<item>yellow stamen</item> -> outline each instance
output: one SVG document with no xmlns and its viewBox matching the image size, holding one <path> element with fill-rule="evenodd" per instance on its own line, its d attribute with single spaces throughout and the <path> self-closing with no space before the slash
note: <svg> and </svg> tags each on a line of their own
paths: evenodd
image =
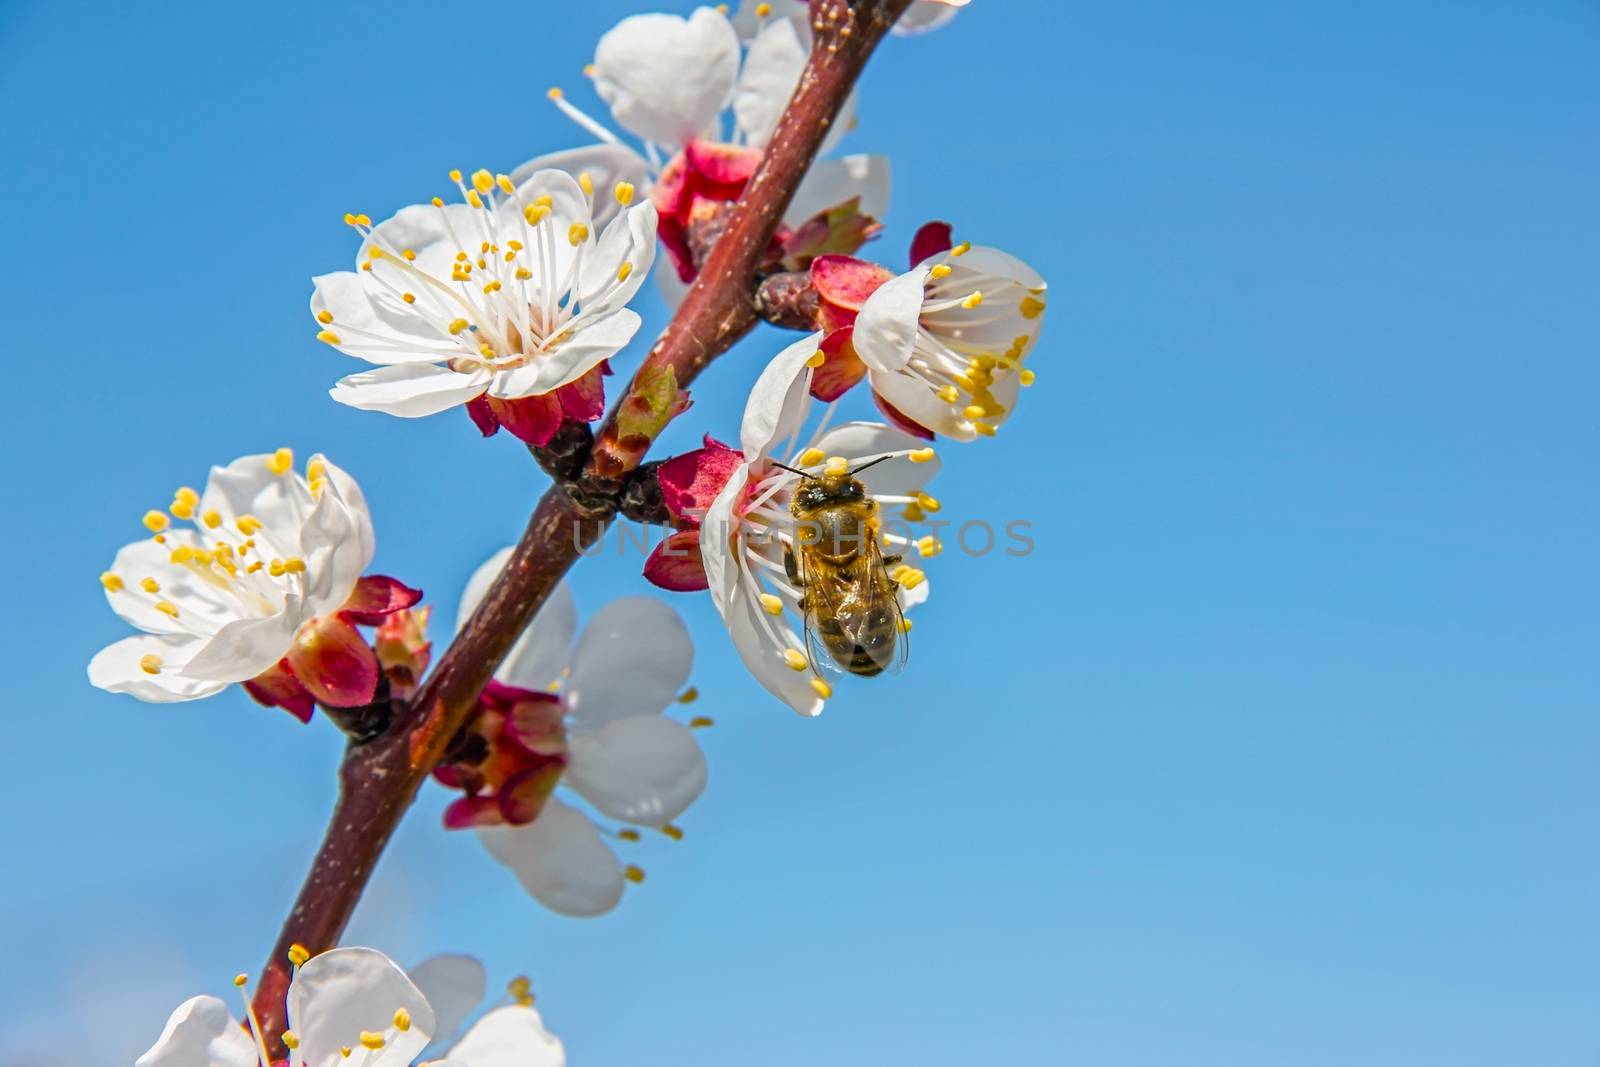
<svg viewBox="0 0 1600 1067">
<path fill-rule="evenodd" d="M 444 201 L 440 198 L 438 196 L 431 198 L 431 204 L 437 208 L 442 208 L 444 205 Z"/>
<path fill-rule="evenodd" d="M 405 292 L 402 295 L 402 300 L 408 304 L 414 304 L 417 298 L 413 293 Z"/>
<path fill-rule="evenodd" d="M 236 518 L 235 525 L 243 536 L 249 537 L 263 528 L 263 523 L 251 514 L 246 514 Z"/>
<path fill-rule="evenodd" d="M 526 222 L 531 226 L 536 226 L 550 213 L 550 209 L 536 203 L 525 206 L 523 214 Z"/>
<path fill-rule="evenodd" d="M 316 339 L 326 344 L 333 345 L 337 345 L 341 343 L 340 335 L 332 331 L 325 330 L 319 331 L 316 335 Z"/>
<path fill-rule="evenodd" d="M 636 865 L 630 864 L 623 871 L 624 878 L 636 884 L 644 883 L 645 878 L 645 871 Z"/>
<path fill-rule="evenodd" d="M 820 678 L 812 678 L 810 682 L 812 688 L 821 699 L 825 700 L 831 698 L 832 692 L 831 684 Z"/>
<path fill-rule="evenodd" d="M 458 335 L 462 332 L 467 329 L 470 324 L 465 318 L 456 318 L 448 326 L 449 332 L 453 335 Z"/>
<path fill-rule="evenodd" d="M 321 310 L 316 313 L 316 320 L 324 325 L 332 323 L 334 317 L 330 310 Z"/>
<path fill-rule="evenodd" d="M 176 605 L 166 600 L 162 600 L 155 603 L 154 608 L 171 618 L 176 619 L 179 614 L 179 610 Z"/>
<path fill-rule="evenodd" d="M 956 387 L 951 385 L 947 385 L 940 388 L 937 392 L 938 398 L 943 402 L 949 404 L 955 404 L 960 398 L 960 394 Z"/>
<path fill-rule="evenodd" d="M 996 425 L 979 422 L 974 424 L 974 429 L 978 434 L 988 437 L 992 437 L 996 436 L 997 430 Z"/>
<path fill-rule="evenodd" d="M 448 175 L 450 181 L 457 183 L 462 182 L 462 172 L 458 169 L 452 169 Z"/>
<path fill-rule="evenodd" d="M 281 1038 L 286 1048 L 292 1051 L 297 1049 L 300 1045 L 300 1038 L 292 1031 L 285 1030 L 281 1036 Z"/>
<path fill-rule="evenodd" d="M 783 613 L 783 601 L 775 595 L 768 593 L 762 593 L 759 598 L 763 608 L 768 615 L 778 616 Z"/>
<path fill-rule="evenodd" d="M 939 501 L 930 495 L 923 492 L 916 493 L 918 504 L 922 510 L 928 513 L 938 513 L 941 509 L 941 505 Z"/>
<path fill-rule="evenodd" d="M 400 1008 L 395 1011 L 392 1019 L 394 1027 L 401 1032 L 409 1032 L 412 1022 L 411 1016 L 408 1010 L 404 1008 Z"/>
<path fill-rule="evenodd" d="M 558 100 L 562 98 L 564 94 L 562 89 L 558 87 L 552 87 L 546 91 L 548 98 L 552 100 Z"/>
<path fill-rule="evenodd" d="M 107 571 L 102 573 L 100 577 L 100 582 L 107 592 L 117 592 L 121 591 L 125 588 L 125 584 L 121 577 L 111 572 Z"/>
<path fill-rule="evenodd" d="M 383 1048 L 386 1043 L 382 1035 L 373 1032 L 361 1031 L 359 1040 L 361 1045 L 368 1050 L 375 1050 Z"/>
<path fill-rule="evenodd" d="M 1042 314 L 1046 307 L 1044 302 L 1028 295 L 1020 301 L 1019 309 L 1024 318 L 1032 320 Z"/>
<path fill-rule="evenodd" d="M 669 823 L 664 825 L 660 828 L 660 832 L 666 836 L 676 841 L 681 841 L 684 836 L 684 831 L 679 827 L 673 824 Z"/>
<path fill-rule="evenodd" d="M 475 209 L 481 209 L 484 205 L 481 197 L 475 189 L 468 189 L 465 197 L 468 204 Z"/>
<path fill-rule="evenodd" d="M 1033 385 L 1036 379 L 1036 375 L 1034 371 L 1030 369 L 1024 369 L 1019 372 L 1018 377 L 1019 384 L 1024 387 L 1028 387 Z"/>
<path fill-rule="evenodd" d="M 807 669 L 807 660 L 804 654 L 793 648 L 784 649 L 783 658 L 787 666 L 796 671 L 803 671 Z"/>
<path fill-rule="evenodd" d="M 899 628 L 902 633 L 907 633 L 911 632 L 913 624 L 909 618 L 902 617 L 899 624 Z"/>
<path fill-rule="evenodd" d="M 974 420 L 982 417 L 987 413 L 985 408 L 980 405 L 968 405 L 963 412 L 964 417 L 970 420 Z"/>
<path fill-rule="evenodd" d="M 817 448 L 809 448 L 798 457 L 796 462 L 801 468 L 813 466 L 823 462 L 826 458 L 825 452 Z"/>
<path fill-rule="evenodd" d="M 822 367 L 826 361 L 825 354 L 820 348 L 805 360 L 807 366 L 814 369 Z"/>
<path fill-rule="evenodd" d="M 942 279 L 953 273 L 953 268 L 946 264 L 937 264 L 930 269 L 930 277 L 934 279 Z"/>
<path fill-rule="evenodd" d="M 698 691 L 696 687 L 691 686 L 676 698 L 676 702 L 683 704 L 693 703 L 699 696 Z"/>
<path fill-rule="evenodd" d="M 145 577 L 140 582 L 140 586 L 145 592 L 153 594 L 159 592 L 159 584 L 153 577 Z"/>
<path fill-rule="evenodd" d="M 641 840 L 641 836 L 638 831 L 628 828 L 618 831 L 618 838 L 631 842 L 637 842 Z"/>
<path fill-rule="evenodd" d="M 145 673 L 152 675 L 159 674 L 163 661 L 160 656 L 153 654 L 147 654 L 140 657 L 139 662 L 140 669 Z"/>
<path fill-rule="evenodd" d="M 898 567 L 892 577 L 907 591 L 913 590 L 925 580 L 925 573 L 918 569 L 908 566 Z"/>
<path fill-rule="evenodd" d="M 589 230 L 588 226 L 580 222 L 576 222 L 569 226 L 568 237 L 569 243 L 575 247 L 581 244 L 589 238 Z"/>
<path fill-rule="evenodd" d="M 303 966 L 310 958 L 309 950 L 303 945 L 298 943 L 293 943 L 287 952 L 287 956 L 292 965 L 296 967 Z"/>
<path fill-rule="evenodd" d="M 282 475 L 288 472 L 293 467 L 294 455 L 292 450 L 286 447 L 279 447 L 267 461 L 268 468 L 273 474 Z"/>
<path fill-rule="evenodd" d="M 964 255 L 971 250 L 972 245 L 970 241 L 963 241 L 958 245 L 951 249 L 949 254 L 955 257 L 959 257 Z"/>
<path fill-rule="evenodd" d="M 942 544 L 932 535 L 928 535 L 916 541 L 916 547 L 920 556 L 924 558 L 931 558 L 938 555 L 942 552 Z"/>
<path fill-rule="evenodd" d="M 981 291 L 975 291 L 960 302 L 961 306 L 966 309 L 970 310 L 976 308 L 982 304 L 984 298 Z"/>
<path fill-rule="evenodd" d="M 771 13 L 771 7 L 770 3 L 763 2 L 757 4 L 755 10 L 756 17 L 764 18 Z"/>
<path fill-rule="evenodd" d="M 631 262 L 625 261 L 619 267 L 617 273 L 617 280 L 621 282 L 625 281 L 631 274 L 633 270 L 633 266 Z"/>
<path fill-rule="evenodd" d="M 208 509 L 202 515 L 202 521 L 207 528 L 212 529 L 218 528 L 222 522 L 222 518 L 219 512 L 214 509 Z"/>
<path fill-rule="evenodd" d="M 402 252 L 402 257 L 409 262 L 415 261 L 416 257 L 415 251 L 410 249 L 404 249 Z"/>
<path fill-rule="evenodd" d="M 635 188 L 632 183 L 625 181 L 618 181 L 614 187 L 614 197 L 619 204 L 626 206 L 632 202 L 635 194 Z"/>
<path fill-rule="evenodd" d="M 149 510 L 143 518 L 143 525 L 153 533 L 161 533 L 170 526 L 170 519 L 165 513 L 155 510 Z"/>
<path fill-rule="evenodd" d="M 240 973 L 235 976 L 232 983 L 237 987 L 242 987 L 246 985 L 248 981 L 248 978 L 246 974 Z"/>
<path fill-rule="evenodd" d="M 711 728 L 714 724 L 714 719 L 707 716 L 694 716 L 689 723 L 690 727 L 696 729 Z"/>
<path fill-rule="evenodd" d="M 933 461 L 936 457 L 936 453 L 934 449 L 930 447 L 915 450 L 907 454 L 907 458 L 913 463 L 921 464 Z"/>
<path fill-rule="evenodd" d="M 590 174 L 586 171 L 581 171 L 577 176 L 580 187 L 586 196 L 591 196 L 593 192 L 593 183 Z"/>
</svg>

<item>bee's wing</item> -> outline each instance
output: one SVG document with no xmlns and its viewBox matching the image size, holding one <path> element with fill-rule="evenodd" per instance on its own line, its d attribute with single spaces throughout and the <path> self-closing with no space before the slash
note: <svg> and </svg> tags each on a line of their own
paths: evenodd
<svg viewBox="0 0 1600 1067">
<path fill-rule="evenodd" d="M 841 582 L 825 568 L 818 566 L 811 551 L 803 547 L 797 547 L 794 552 L 798 572 L 807 601 L 807 609 L 803 612 L 804 624 L 804 643 L 813 671 L 838 675 L 843 673 L 843 669 L 836 661 L 818 632 L 822 619 L 837 619 L 844 601 L 840 591 Z"/>
<path fill-rule="evenodd" d="M 889 577 L 883 558 L 881 544 L 874 538 L 869 541 L 868 549 L 871 565 L 868 569 L 874 581 L 882 591 L 882 597 L 890 614 L 891 636 L 892 644 L 889 649 L 885 649 L 882 656 L 873 656 L 886 673 L 899 673 L 906 666 L 909 656 L 909 639 L 900 602 L 899 584 Z"/>
</svg>

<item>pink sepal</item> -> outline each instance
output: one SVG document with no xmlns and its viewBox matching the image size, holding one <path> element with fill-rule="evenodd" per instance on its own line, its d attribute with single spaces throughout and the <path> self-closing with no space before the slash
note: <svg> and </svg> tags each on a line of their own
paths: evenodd
<svg viewBox="0 0 1600 1067">
<path fill-rule="evenodd" d="M 605 411 L 605 398 L 603 376 L 609 370 L 603 361 L 579 379 L 554 391 L 565 417 L 576 421 L 593 422 L 601 418 Z"/>
<path fill-rule="evenodd" d="M 335 616 L 314 620 L 298 634 L 286 658 L 296 677 L 317 701 L 331 707 L 358 707 L 372 702 L 379 674 L 379 665 L 376 655 L 353 625 Z"/>
<path fill-rule="evenodd" d="M 930 257 L 948 251 L 952 246 L 952 225 L 942 221 L 931 221 L 919 228 L 912 241 L 910 248 L 910 266 L 914 269 Z"/>
<path fill-rule="evenodd" d="M 488 403 L 490 410 L 500 425 L 526 443 L 538 446 L 546 445 L 562 423 L 562 405 L 555 392 L 511 400 L 504 400 L 488 397 Z"/>
<path fill-rule="evenodd" d="M 422 591 L 408 586 L 393 578 L 381 575 L 368 575 L 359 579 L 352 593 L 339 612 L 339 617 L 353 624 L 380 626 L 388 616 L 398 611 L 409 608 L 421 599 Z"/>
<path fill-rule="evenodd" d="M 496 434 L 500 428 L 499 422 L 490 406 L 488 396 L 486 392 L 467 402 L 464 406 L 466 411 L 483 437 L 490 437 Z"/>
<path fill-rule="evenodd" d="M 843 255 L 823 255 L 813 261 L 810 270 L 812 284 L 819 296 L 819 325 L 830 332 L 853 324 L 863 304 L 878 288 L 895 276 L 879 264 Z"/>
<path fill-rule="evenodd" d="M 294 675 L 287 660 L 283 659 L 266 671 L 242 684 L 252 698 L 266 707 L 281 707 L 303 723 L 309 722 L 315 710 L 315 701 L 313 697 Z"/>
<path fill-rule="evenodd" d="M 824 402 L 832 402 L 847 392 L 864 378 L 868 370 L 853 348 L 853 326 L 844 326 L 827 335 L 820 346 L 824 359 L 823 365 L 814 370 L 810 392 L 813 397 Z"/>
<path fill-rule="evenodd" d="M 657 479 L 662 491 L 664 503 L 675 518 L 697 524 L 743 460 L 742 454 L 706 434 L 702 448 L 668 459 L 657 469 Z"/>
<path fill-rule="evenodd" d="M 643 576 L 654 585 L 673 592 L 694 592 L 708 589 L 709 585 L 703 564 L 698 530 L 675 531 L 658 545 L 644 564 Z"/>
<path fill-rule="evenodd" d="M 495 796 L 470 796 L 456 799 L 446 808 L 443 818 L 443 826 L 448 830 L 466 829 L 504 824 L 505 820 Z"/>
<path fill-rule="evenodd" d="M 564 761 L 558 759 L 546 764 L 529 769 L 507 780 L 496 796 L 501 816 L 512 825 L 524 825 L 534 821 L 558 783 L 564 770 Z"/>
</svg>

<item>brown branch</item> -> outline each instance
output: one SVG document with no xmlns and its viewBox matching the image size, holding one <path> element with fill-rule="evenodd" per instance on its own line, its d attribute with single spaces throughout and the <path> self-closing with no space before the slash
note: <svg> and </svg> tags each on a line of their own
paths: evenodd
<svg viewBox="0 0 1600 1067">
<path fill-rule="evenodd" d="M 254 1001 L 274 1055 L 281 1055 L 289 948 L 297 943 L 316 953 L 336 945 L 390 837 L 449 741 L 470 715 L 480 691 L 550 592 L 583 551 L 602 535 L 619 507 L 627 481 L 672 413 L 661 419 L 629 419 L 640 399 L 658 391 L 664 378 L 681 389 L 755 325 L 756 268 L 795 191 L 871 53 L 911 0 L 812 0 L 815 45 L 801 80 L 767 147 L 765 156 L 683 303 L 608 418 L 581 476 L 555 485 L 542 496 L 507 565 L 410 704 L 395 708 L 391 727 L 376 739 L 350 745 L 340 768 L 340 792 L 327 832 L 260 979 Z"/>
</svg>

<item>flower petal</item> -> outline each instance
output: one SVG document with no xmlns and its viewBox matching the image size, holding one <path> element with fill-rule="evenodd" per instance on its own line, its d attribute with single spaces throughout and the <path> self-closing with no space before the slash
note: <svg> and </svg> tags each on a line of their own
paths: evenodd
<svg viewBox="0 0 1600 1067">
<path fill-rule="evenodd" d="M 693 592 L 709 588 L 701 556 L 700 535 L 697 529 L 674 532 L 659 543 L 648 558 L 643 570 L 643 576 L 657 587 L 674 592 Z"/>
<path fill-rule="evenodd" d="M 818 213 L 843 203 L 854 197 L 859 197 L 858 212 L 881 221 L 888 213 L 891 184 L 890 162 L 886 156 L 871 154 L 856 154 L 815 162 L 802 181 L 784 216 L 784 221 L 791 226 L 800 224 Z"/>
<path fill-rule="evenodd" d="M 930 268 L 920 267 L 880 285 L 864 302 L 856 319 L 853 343 L 862 361 L 874 371 L 893 372 L 905 366 L 911 356 L 919 327 L 919 319 L 924 301 L 924 284 Z"/>
<path fill-rule="evenodd" d="M 622 894 L 624 881 L 619 861 L 601 839 L 596 827 L 586 816 L 553 796 L 533 824 L 521 827 L 497 827 L 481 829 L 477 833 L 492 856 L 513 871 L 521 883 L 536 900 L 560 914 L 579 917 L 600 915 L 614 908 Z"/>
<path fill-rule="evenodd" d="M 525 443 L 543 447 L 561 426 L 563 419 L 562 405 L 555 391 L 509 400 L 500 399 L 486 394 L 485 401 L 497 427 L 502 426 Z"/>
<path fill-rule="evenodd" d="M 742 453 L 706 435 L 703 447 L 668 459 L 656 471 L 665 506 L 676 519 L 697 522 L 742 461 Z"/>
<path fill-rule="evenodd" d="M 508 1004 L 484 1015 L 447 1054 L 449 1059 L 434 1066 L 440 1067 L 452 1062 L 464 1067 L 564 1067 L 566 1061 L 562 1043 L 544 1029 L 540 1015 L 534 1008 Z"/>
<path fill-rule="evenodd" d="M 484 390 L 489 381 L 489 374 L 480 370 L 467 375 L 444 367 L 418 363 L 387 367 L 348 376 L 339 380 L 329 394 L 336 401 L 358 409 L 380 411 L 407 418 L 428 416 L 468 402 Z"/>
<path fill-rule="evenodd" d="M 257 676 L 242 683 L 248 694 L 257 702 L 267 707 L 281 707 L 303 723 L 310 721 L 315 709 L 315 699 L 289 668 L 286 661 L 281 661 Z"/>
<path fill-rule="evenodd" d="M 212 996 L 198 996 L 183 1003 L 173 1012 L 157 1042 L 136 1061 L 135 1067 L 257 1067 L 259 1061 L 254 1043 L 237 1021 L 233 1019 L 222 1001 Z"/>
<path fill-rule="evenodd" d="M 525 629 L 496 673 L 496 678 L 506 684 L 532 690 L 544 690 L 561 676 L 561 672 L 568 666 L 577 629 L 577 607 L 570 588 L 562 581 L 551 592 L 532 623 Z M 509 546 L 495 554 L 474 572 L 463 592 L 457 616 L 456 631 L 460 630 L 508 561 L 513 551 Z"/>
<path fill-rule="evenodd" d="M 942 254 L 950 250 L 953 244 L 952 237 L 953 229 L 950 223 L 936 220 L 927 223 L 918 229 L 911 244 L 909 256 L 911 268 L 916 268 L 931 257 Z"/>
<path fill-rule="evenodd" d="M 739 41 L 727 17 L 704 6 L 687 18 L 665 14 L 642 14 L 625 18 L 599 40 L 593 62 L 595 91 L 608 103 L 618 124 L 641 137 L 665 145 L 682 145 L 708 128 L 727 104 L 739 71 Z"/>
<path fill-rule="evenodd" d="M 602 813 L 617 820 L 648 826 L 661 826 L 679 816 L 703 792 L 707 775 L 706 761 L 691 729 L 674 720 L 654 715 L 623 718 L 592 730 L 575 730 L 569 738 L 570 757 L 567 772 L 569 783 Z"/>
<path fill-rule="evenodd" d="M 621 143 L 602 143 L 541 155 L 517 167 L 509 176 L 514 184 L 520 186 L 539 170 L 559 170 L 571 174 L 589 172 L 594 187 L 598 192 L 594 203 L 593 226 L 604 227 L 620 213 L 621 205 L 609 194 L 619 182 L 629 182 L 642 192 L 648 187 L 650 176 L 649 163 L 638 153 Z"/>
<path fill-rule="evenodd" d="M 291 594 L 285 598 L 285 608 L 273 616 L 257 619 L 240 619 L 226 624 L 197 651 L 184 669 L 189 677 L 211 681 L 236 682 L 255 677 L 275 664 L 288 653 L 295 633 L 304 617 L 299 596 Z"/>
<path fill-rule="evenodd" d="M 385 955 L 368 947 L 338 948 L 319 954 L 300 967 L 288 993 L 287 1004 L 290 1027 L 300 1038 L 299 1053 L 306 1067 L 339 1067 L 348 1062 L 341 1053 L 363 1030 L 385 1035 L 386 1045 L 364 1061 L 365 1067 L 405 1067 L 429 1044 L 436 1029 L 435 1013 L 424 996 L 403 970 Z M 410 1027 L 403 1032 L 392 1025 L 395 1014 L 400 1008 L 410 1013 Z"/>
<path fill-rule="evenodd" d="M 551 350 L 538 356 L 521 368 L 496 374 L 490 380 L 489 391 L 492 398 L 511 399 L 547 393 L 578 380 L 604 360 L 616 355 L 631 341 L 642 321 L 637 313 L 627 308 L 618 308 L 587 322 L 570 337 Z"/>
<path fill-rule="evenodd" d="M 440 351 L 454 347 L 454 342 L 438 326 L 384 289 L 370 271 L 352 272 L 345 271 L 314 277 L 311 309 L 325 328 L 339 339 L 334 346 L 342 352 L 374 364 L 385 365 L 438 361 Z"/>
<path fill-rule="evenodd" d="M 772 21 L 758 33 L 750 45 L 732 100 L 732 109 L 738 126 L 750 146 L 763 147 L 771 136 L 798 82 L 809 55 L 809 43 L 802 41 L 794 24 L 785 18 Z"/>
<path fill-rule="evenodd" d="M 971 0 L 915 0 L 897 22 L 891 32 L 900 36 L 913 36 L 939 28 L 954 18 L 960 8 L 966 5 Z"/>
<path fill-rule="evenodd" d="M 654 203 L 646 198 L 605 226 L 591 254 L 585 257 L 578 286 L 578 304 L 586 312 L 624 307 L 638 291 L 653 264 L 657 246 L 658 213 Z M 615 205 L 614 189 L 604 193 L 596 186 L 596 199 L 605 199 Z M 643 196 L 642 186 L 634 195 Z"/>
<path fill-rule="evenodd" d="M 677 612 L 660 600 L 648 597 L 627 597 L 607 603 L 587 624 L 573 653 L 570 679 L 563 690 L 568 713 L 581 726 L 592 727 L 629 716 L 657 714 L 674 700 L 690 674 L 694 651 L 687 629 Z"/>
<path fill-rule="evenodd" d="M 804 421 L 809 408 L 809 368 L 807 363 L 818 351 L 825 335 L 819 332 L 801 339 L 780 352 L 764 369 L 753 387 L 741 423 L 740 439 L 746 459 L 750 461 L 770 454 L 775 445 L 798 430 Z"/>
<path fill-rule="evenodd" d="M 417 604 L 423 593 L 391 577 L 380 575 L 369 575 L 359 579 L 349 597 L 342 606 L 342 614 L 352 623 L 374 626 L 380 625 L 387 616 Z"/>
<path fill-rule="evenodd" d="M 821 348 L 825 358 L 822 366 L 817 368 L 812 376 L 811 393 L 813 397 L 824 402 L 831 402 L 842 396 L 857 384 L 867 373 L 867 368 L 856 353 L 851 340 L 853 328 L 846 326 L 832 332 L 824 339 Z"/>
<path fill-rule="evenodd" d="M 850 422 L 833 427 L 820 438 L 815 446 L 827 455 L 839 455 L 854 460 L 896 451 L 921 449 L 925 442 L 913 436 L 880 423 L 868 422 Z M 940 460 L 936 457 L 926 462 L 914 463 L 904 456 L 878 463 L 857 475 L 870 494 L 911 495 L 924 488 L 940 468 Z"/>
<path fill-rule="evenodd" d="M 484 998 L 487 985 L 486 973 L 482 964 L 473 957 L 459 954 L 440 954 L 428 958 L 407 971 L 411 980 L 424 996 L 435 1013 L 435 1036 L 442 1039 L 453 1035 Z"/>
</svg>

